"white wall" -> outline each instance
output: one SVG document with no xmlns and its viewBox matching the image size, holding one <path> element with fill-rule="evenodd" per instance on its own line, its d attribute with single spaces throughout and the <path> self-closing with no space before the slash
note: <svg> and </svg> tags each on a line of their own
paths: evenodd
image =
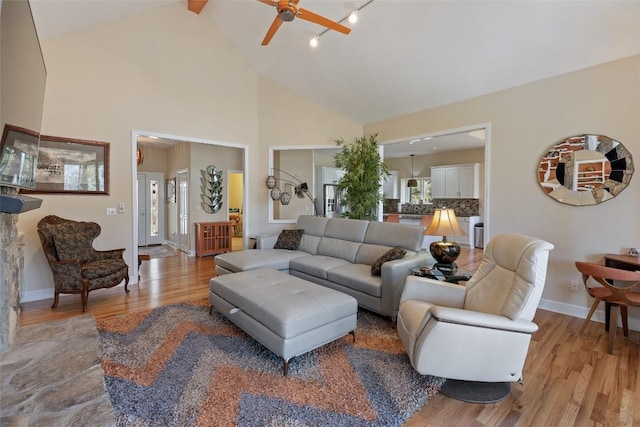
<svg viewBox="0 0 640 427">
<path fill-rule="evenodd" d="M 548 308 L 584 315 L 590 303 L 584 291 L 574 292 L 569 289 L 570 280 L 581 280 L 574 264 L 575 259 L 601 262 L 605 253 L 625 253 L 629 247 L 640 247 L 640 173 L 637 169 L 628 188 L 614 199 L 596 206 L 575 207 L 559 203 L 546 195 L 537 182 L 536 170 L 540 159 L 548 147 L 570 136 L 588 133 L 603 134 L 622 142 L 637 160 L 640 155 L 640 55 L 442 107 L 366 125 L 365 133 L 378 133 L 380 141 L 491 122 L 489 175 L 488 201 L 490 209 L 488 234 L 492 236 L 502 232 L 519 232 L 539 237 L 552 242 L 556 248 L 551 252 L 547 282 L 543 297 Z M 638 318 L 638 310 L 630 310 L 631 315 Z"/>
<path fill-rule="evenodd" d="M 249 164 L 233 168 L 246 170 L 248 201 L 243 219 L 248 223 L 247 234 L 279 230 L 281 226 L 267 223 L 265 179 L 268 172 L 266 159 L 269 145 L 294 145 L 332 141 L 340 137 L 351 138 L 362 133 L 362 125 L 314 104 L 255 72 L 211 21 L 189 12 L 182 3 L 174 3 L 128 18 L 42 41 L 48 73 L 43 124 L 43 134 L 110 142 L 110 196 L 42 195 L 42 208 L 19 215 L 18 227 L 26 236 L 25 258 L 26 274 L 22 302 L 53 296 L 53 281 L 35 230 L 38 220 L 49 213 L 72 219 L 100 222 L 103 232 L 94 243 L 95 249 L 126 248 L 125 257 L 128 264 L 133 266 L 133 221 L 132 190 L 133 186 L 132 129 L 211 142 L 248 145 Z M 125 203 L 126 213 L 106 217 L 106 207 L 116 207 L 119 203 Z M 192 206 L 196 219 L 198 206 Z"/>
</svg>

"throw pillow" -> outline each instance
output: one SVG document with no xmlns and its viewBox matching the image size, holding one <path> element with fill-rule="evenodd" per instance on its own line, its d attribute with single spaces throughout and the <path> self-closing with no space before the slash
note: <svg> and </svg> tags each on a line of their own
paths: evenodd
<svg viewBox="0 0 640 427">
<path fill-rule="evenodd" d="M 381 275 L 381 270 L 382 264 L 388 261 L 404 258 L 406 251 L 403 247 L 396 246 L 391 249 L 384 254 L 375 261 L 374 262 L 371 267 L 371 274 L 377 276 Z"/>
<path fill-rule="evenodd" d="M 294 229 L 292 230 L 282 230 L 274 247 L 274 249 L 278 249 L 297 250 L 301 240 L 304 230 L 302 229 Z"/>
<path fill-rule="evenodd" d="M 95 249 L 92 246 L 92 237 L 84 233 L 63 233 L 54 235 L 54 242 L 59 261 L 78 260 L 82 262 L 86 262 L 93 261 L 96 257 Z"/>
</svg>

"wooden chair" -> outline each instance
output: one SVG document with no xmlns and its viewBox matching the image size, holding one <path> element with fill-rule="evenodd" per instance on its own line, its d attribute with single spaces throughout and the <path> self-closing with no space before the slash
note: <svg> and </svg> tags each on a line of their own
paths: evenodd
<svg viewBox="0 0 640 427">
<path fill-rule="evenodd" d="M 400 223 L 400 215 L 398 214 L 389 214 L 386 219 L 386 222 Z"/>
<path fill-rule="evenodd" d="M 631 291 L 634 285 L 640 284 L 640 272 L 636 271 L 631 271 L 613 268 L 594 263 L 575 261 L 576 268 L 582 273 L 583 282 L 587 291 L 595 300 L 579 332 L 582 333 L 588 324 L 600 301 L 604 301 L 607 306 L 607 310 L 608 318 L 606 319 L 609 333 L 609 344 L 608 353 L 613 355 L 613 349 L 615 337 L 617 329 L 617 316 L 618 308 L 620 308 L 624 337 L 628 337 L 627 306 L 640 306 L 640 293 Z M 626 287 L 615 286 L 612 281 L 636 282 Z M 591 278 L 602 286 L 589 286 L 588 281 Z"/>
</svg>

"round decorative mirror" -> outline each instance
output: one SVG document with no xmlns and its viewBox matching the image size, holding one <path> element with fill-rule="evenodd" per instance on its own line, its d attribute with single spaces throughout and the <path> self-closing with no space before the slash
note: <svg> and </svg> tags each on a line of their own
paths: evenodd
<svg viewBox="0 0 640 427">
<path fill-rule="evenodd" d="M 542 188 L 549 196 L 562 203 L 578 206 L 582 206 L 599 204 L 616 196 L 629 184 L 634 170 L 632 157 L 628 150 L 621 143 L 603 135 L 594 135 L 589 134 L 570 137 L 561 142 L 550 147 L 541 160 L 538 169 L 538 179 Z"/>
</svg>

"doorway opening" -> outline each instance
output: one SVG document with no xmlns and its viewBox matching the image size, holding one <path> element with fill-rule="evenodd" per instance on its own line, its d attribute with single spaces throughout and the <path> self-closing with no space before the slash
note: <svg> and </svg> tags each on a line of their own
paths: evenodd
<svg viewBox="0 0 640 427">
<path fill-rule="evenodd" d="M 246 169 L 248 162 L 248 145 L 208 140 L 133 130 L 131 142 L 132 164 L 132 175 L 138 178 L 132 183 L 132 246 L 133 250 L 131 266 L 131 282 L 137 283 L 140 256 L 137 246 L 158 244 L 170 246 L 183 252 L 190 256 L 195 256 L 194 223 L 200 221 L 229 221 L 228 213 L 220 212 L 218 217 L 212 217 L 201 208 L 200 199 L 201 195 L 199 177 L 204 164 L 219 158 L 218 153 L 232 157 L 233 172 L 238 174 L 240 191 L 240 201 L 236 202 L 242 214 L 242 220 L 239 226 L 238 235 L 240 247 L 248 247 L 248 214 L 246 210 L 248 195 L 245 190 L 248 177 Z M 228 193 L 232 190 L 226 185 L 224 190 Z M 157 171 L 162 171 L 159 175 L 152 175 Z M 152 201 L 147 205 L 147 196 Z M 230 205 L 226 202 L 225 212 Z M 157 200 L 157 205 L 153 205 L 153 200 Z M 150 181 L 154 182 L 150 188 Z"/>
</svg>

